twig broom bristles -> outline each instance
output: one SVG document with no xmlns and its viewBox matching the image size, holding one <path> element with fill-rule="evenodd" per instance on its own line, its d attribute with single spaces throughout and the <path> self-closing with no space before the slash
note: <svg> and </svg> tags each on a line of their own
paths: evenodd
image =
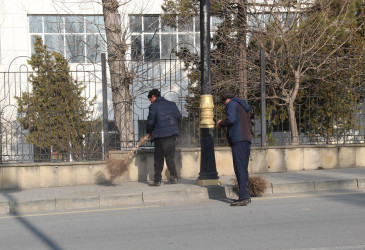
<svg viewBox="0 0 365 250">
<path fill-rule="evenodd" d="M 265 193 L 265 190 L 269 187 L 269 183 L 261 176 L 250 176 L 249 179 L 249 192 L 252 197 L 259 196 L 260 196 Z M 235 191 L 238 193 L 239 192 L 239 188 L 238 183 L 236 178 L 233 178 L 232 180 L 234 184 Z"/>
<path fill-rule="evenodd" d="M 135 152 L 139 147 L 147 142 L 148 138 L 146 135 L 145 137 L 141 139 L 135 147 L 126 155 L 121 159 L 112 159 L 108 156 L 107 163 L 107 169 L 110 175 L 109 182 L 112 183 L 118 177 L 123 175 L 128 169 L 128 165 L 130 161 L 133 157 Z"/>
</svg>

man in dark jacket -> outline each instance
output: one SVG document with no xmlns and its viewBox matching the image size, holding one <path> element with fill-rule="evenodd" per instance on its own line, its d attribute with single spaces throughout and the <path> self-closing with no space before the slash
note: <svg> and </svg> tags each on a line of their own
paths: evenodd
<svg viewBox="0 0 365 250">
<path fill-rule="evenodd" d="M 147 136 L 151 138 L 155 143 L 154 162 L 154 168 L 155 172 L 154 177 L 154 181 L 151 186 L 161 186 L 162 172 L 164 163 L 164 159 L 166 159 L 166 164 L 170 173 L 169 184 L 177 184 L 177 173 L 176 166 L 174 161 L 176 144 L 176 138 L 179 134 L 179 121 L 183 118 L 175 103 L 167 100 L 160 95 L 160 90 L 154 89 L 149 92 L 148 97 L 151 102 L 147 119 Z"/>
<path fill-rule="evenodd" d="M 222 96 L 222 101 L 226 107 L 226 119 L 217 121 L 217 126 L 222 127 L 228 127 L 228 135 L 227 135 L 232 151 L 234 169 L 239 188 L 239 199 L 232 202 L 231 206 L 245 206 L 251 202 L 249 191 L 249 182 L 248 167 L 251 144 L 252 140 L 250 120 L 250 107 L 247 102 L 235 97 L 232 93 L 228 92 Z"/>
</svg>

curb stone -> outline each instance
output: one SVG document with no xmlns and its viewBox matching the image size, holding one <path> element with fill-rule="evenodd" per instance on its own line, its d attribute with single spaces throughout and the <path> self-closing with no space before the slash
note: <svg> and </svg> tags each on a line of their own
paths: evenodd
<svg viewBox="0 0 365 250">
<path fill-rule="evenodd" d="M 10 202 L 0 202 L 0 214 L 6 214 L 10 212 L 9 203 Z"/>
<path fill-rule="evenodd" d="M 11 201 L 7 204 L 9 204 L 9 213 L 11 214 L 15 214 L 27 212 L 33 212 L 48 211 L 52 211 L 56 210 L 56 206 L 55 199 L 46 199 L 46 200 L 26 201 L 19 202 L 15 201 Z"/>
<path fill-rule="evenodd" d="M 0 214 L 16 214 L 28 212 L 53 211 L 72 209 L 93 208 L 128 205 L 141 205 L 155 203 L 163 203 L 191 201 L 195 201 L 213 199 L 223 199 L 225 198 L 236 199 L 237 195 L 232 185 L 224 185 L 224 186 L 190 187 L 183 190 L 171 190 L 147 192 L 139 192 L 131 194 L 115 194 L 66 198 L 58 198 L 44 199 L 29 201 L 20 201 L 12 200 L 5 202 L 0 202 Z M 365 189 L 365 179 L 350 179 L 346 180 L 335 180 L 308 182 L 288 183 L 275 184 L 271 182 L 265 193 L 269 195 L 274 194 L 294 193 L 320 191 L 337 190 L 356 190 L 361 188 Z"/>
<path fill-rule="evenodd" d="M 340 190 L 357 189 L 358 187 L 357 179 L 353 180 L 343 180 L 325 181 L 315 182 L 315 190 L 318 191 L 322 191 L 339 189 Z"/>
<path fill-rule="evenodd" d="M 100 196 L 100 207 L 109 206 L 115 206 L 123 204 L 128 205 L 144 204 L 143 203 L 143 194 L 142 192 L 140 193 L 128 195 L 116 195 L 104 196 Z"/>
<path fill-rule="evenodd" d="M 315 191 L 315 182 L 303 182 L 299 183 L 291 183 L 279 184 L 275 184 L 271 183 L 272 190 L 272 194 L 294 193 L 303 192 L 311 192 Z"/>
<path fill-rule="evenodd" d="M 193 201 L 202 200 L 209 199 L 209 195 L 207 190 L 187 190 L 188 201 L 189 200 L 195 200 Z"/>
<path fill-rule="evenodd" d="M 358 183 L 358 188 L 365 188 L 365 179 L 357 179 Z"/>
<path fill-rule="evenodd" d="M 82 197 L 76 198 L 78 197 L 72 198 L 56 198 L 56 209 L 54 210 L 72 209 L 79 208 L 87 208 L 100 207 L 100 196 L 95 196 L 93 197 Z"/>
<path fill-rule="evenodd" d="M 171 202 L 180 201 L 184 201 L 188 200 L 188 195 L 186 191 L 184 190 L 182 191 L 169 191 L 161 193 L 157 192 L 149 193 L 143 193 L 143 203 L 155 203 L 166 202 L 173 201 Z"/>
</svg>

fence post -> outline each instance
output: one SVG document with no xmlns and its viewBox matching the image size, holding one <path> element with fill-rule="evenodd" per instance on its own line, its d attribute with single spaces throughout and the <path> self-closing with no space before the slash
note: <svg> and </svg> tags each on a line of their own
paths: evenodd
<svg viewBox="0 0 365 250">
<path fill-rule="evenodd" d="M 103 109 L 103 142 L 104 148 L 103 153 L 104 158 L 103 156 L 104 160 L 106 155 L 109 151 L 109 145 L 108 126 L 108 111 L 107 92 L 107 87 L 106 58 L 106 54 L 102 52 L 101 56 L 102 70 L 102 89 Z"/>
<path fill-rule="evenodd" d="M 266 146 L 267 142 L 266 144 L 266 92 L 265 73 L 265 50 L 260 50 L 260 74 L 261 94 L 261 146 Z"/>
</svg>

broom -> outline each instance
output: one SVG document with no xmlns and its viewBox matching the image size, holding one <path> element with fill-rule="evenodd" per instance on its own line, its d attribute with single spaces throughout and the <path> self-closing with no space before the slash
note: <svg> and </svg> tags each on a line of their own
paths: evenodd
<svg viewBox="0 0 365 250">
<path fill-rule="evenodd" d="M 146 135 L 145 137 L 141 139 L 135 147 L 126 155 L 121 159 L 112 159 L 108 156 L 107 163 L 107 169 L 110 175 L 109 182 L 109 183 L 113 183 L 113 182 L 117 177 L 121 176 L 128 170 L 128 166 L 129 162 L 133 157 L 135 153 L 139 147 L 147 142 L 148 138 Z"/>
<path fill-rule="evenodd" d="M 269 187 L 269 183 L 261 176 L 249 176 L 249 192 L 251 197 L 255 197 L 260 196 L 265 193 L 266 189 Z M 239 189 L 238 182 L 236 178 L 234 178 L 230 180 L 232 180 L 234 185 L 234 192 L 235 190 L 238 195 Z"/>
</svg>

